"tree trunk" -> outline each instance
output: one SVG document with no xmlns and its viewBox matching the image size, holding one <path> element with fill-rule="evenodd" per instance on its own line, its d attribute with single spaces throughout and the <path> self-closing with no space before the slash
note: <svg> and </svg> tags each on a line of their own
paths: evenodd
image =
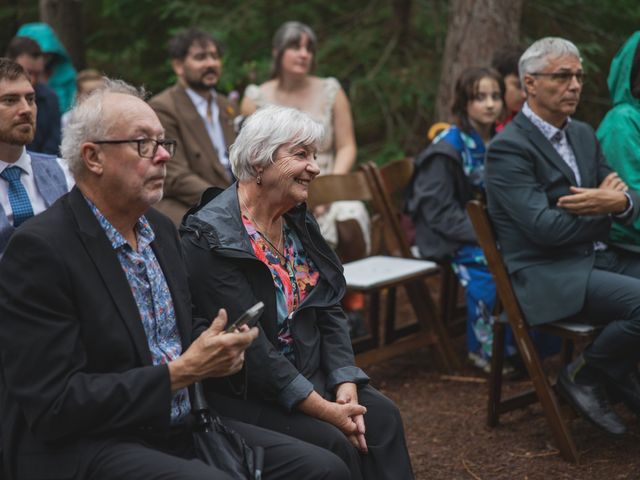
<svg viewBox="0 0 640 480">
<path fill-rule="evenodd" d="M 79 70 L 85 68 L 85 55 L 82 8 L 82 0 L 39 0 L 40 16 L 41 20 L 51 26 L 68 52 L 75 67 Z"/>
<path fill-rule="evenodd" d="M 498 48 L 518 42 L 523 3 L 523 0 L 451 0 L 447 33 L 434 120 L 451 122 L 453 120 L 450 110 L 455 82 L 464 69 L 474 66 L 489 66 L 494 51 Z"/>
</svg>

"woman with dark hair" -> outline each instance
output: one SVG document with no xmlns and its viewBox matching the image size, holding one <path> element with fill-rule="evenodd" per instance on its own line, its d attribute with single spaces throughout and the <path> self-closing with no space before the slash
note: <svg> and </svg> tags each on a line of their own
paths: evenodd
<svg viewBox="0 0 640 480">
<path fill-rule="evenodd" d="M 328 449 L 340 457 L 349 467 L 353 479 L 382 480 L 413 479 L 400 412 L 393 402 L 369 385 L 367 376 L 355 363 L 345 314 L 339 304 L 347 288 L 340 262 L 321 236 L 316 221 L 305 209 L 309 184 L 320 173 L 314 156 L 324 134 L 322 126 L 301 112 L 290 108 L 267 106 L 248 118 L 230 151 L 230 161 L 237 183 L 222 191 L 205 192 L 203 204 L 192 210 L 181 227 L 183 244 L 193 301 L 198 312 L 208 319 L 223 306 L 232 320 L 259 301 L 265 303 L 264 311 L 258 322 L 259 336 L 245 352 L 246 391 L 240 396 L 240 390 L 218 385 L 215 405 L 220 414 L 283 433 Z"/>
<path fill-rule="evenodd" d="M 324 126 L 325 136 L 318 147 L 317 162 L 321 174 L 344 174 L 349 172 L 355 164 L 357 150 L 349 101 L 338 81 L 332 77 L 322 78 L 312 75 L 314 69 L 317 49 L 317 36 L 308 25 L 295 21 L 290 21 L 283 24 L 275 33 L 272 44 L 272 60 L 271 79 L 260 85 L 249 85 L 246 89 L 241 105 L 241 114 L 250 115 L 258 109 L 270 104 L 295 108 L 305 113 Z M 336 202 L 329 206 L 318 208 L 314 211 L 324 237 L 333 248 L 338 247 L 338 234 L 337 223 L 354 218 L 361 229 L 359 243 L 369 244 L 369 218 L 362 202 Z"/>
<path fill-rule="evenodd" d="M 465 210 L 468 200 L 484 197 L 484 165 L 485 147 L 495 133 L 495 126 L 503 108 L 504 83 L 500 74 L 491 68 L 469 68 L 463 72 L 456 83 L 452 110 L 457 123 L 439 134 L 428 148 L 419 154 L 415 159 L 416 172 L 408 205 L 416 226 L 416 242 L 423 257 L 450 262 L 465 290 L 467 306 L 467 345 L 470 359 L 479 367 L 488 369 L 492 342 L 491 313 L 495 305 L 496 293 L 494 284 L 472 226 Z M 516 354 L 514 347 L 507 354 Z"/>
</svg>

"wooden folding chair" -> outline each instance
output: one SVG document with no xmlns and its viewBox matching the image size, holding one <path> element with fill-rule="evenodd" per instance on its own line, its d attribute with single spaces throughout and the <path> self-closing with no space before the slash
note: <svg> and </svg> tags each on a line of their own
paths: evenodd
<svg viewBox="0 0 640 480">
<path fill-rule="evenodd" d="M 373 162 L 369 162 L 363 165 L 363 168 L 376 183 L 376 187 L 382 190 L 383 200 L 386 204 L 391 216 L 399 219 L 401 215 L 399 205 L 403 204 L 407 188 L 412 178 L 414 170 L 413 158 L 405 158 L 405 159 L 393 161 L 379 167 Z M 449 262 L 436 262 L 440 267 L 440 286 L 439 307 L 442 320 L 447 329 L 449 334 L 462 334 L 465 329 L 465 319 L 457 323 L 455 319 L 466 311 L 465 305 L 458 307 L 458 293 L 460 285 L 458 279 Z M 419 253 L 413 251 L 399 222 L 397 222 L 394 233 L 401 239 L 401 246 L 397 254 L 407 258 L 419 257 Z"/>
<path fill-rule="evenodd" d="M 457 365 L 457 361 L 450 346 L 448 337 L 442 328 L 436 307 L 432 300 L 425 278 L 437 271 L 437 265 L 430 261 L 404 258 L 400 255 L 373 255 L 344 265 L 347 288 L 368 294 L 370 299 L 370 336 L 359 341 L 354 339 L 354 349 L 357 354 L 356 359 L 359 365 L 366 365 L 382 361 L 408 351 L 426 346 L 433 347 L 442 366 L 448 370 Z M 396 252 L 400 245 L 391 225 L 393 221 L 388 215 L 378 193 L 374 191 L 368 178 L 363 169 L 344 175 L 326 175 L 316 178 L 311 184 L 308 203 L 310 208 L 338 201 L 361 201 L 367 204 L 374 220 L 381 226 L 383 241 L 372 240 L 372 244 L 382 244 L 385 252 Z M 405 289 L 418 322 L 398 329 L 390 318 L 394 318 L 395 304 L 393 295 L 387 295 L 385 325 L 380 324 L 381 293 L 401 286 Z M 383 325 L 385 331 L 381 333 Z"/>
<path fill-rule="evenodd" d="M 498 299 L 513 331 L 513 335 L 525 366 L 535 389 L 502 400 L 501 396 L 505 325 L 498 321 L 494 324 L 494 334 L 489 389 L 488 412 L 488 426 L 493 427 L 498 424 L 500 414 L 524 407 L 538 401 L 540 402 L 561 455 L 565 460 L 578 462 L 578 453 L 569 429 L 568 421 L 572 418 L 571 412 L 565 408 L 564 415 L 552 385 L 544 371 L 541 362 L 530 335 L 530 328 L 527 324 L 514 293 L 507 270 L 503 262 L 485 206 L 480 202 L 475 200 L 467 203 L 467 210 L 496 285 Z M 572 350 L 571 346 L 578 343 L 587 343 L 593 340 L 597 334 L 597 329 L 590 325 L 577 323 L 574 318 L 565 321 L 533 327 L 537 330 L 562 337 L 563 343 L 563 362 L 571 361 Z"/>
</svg>

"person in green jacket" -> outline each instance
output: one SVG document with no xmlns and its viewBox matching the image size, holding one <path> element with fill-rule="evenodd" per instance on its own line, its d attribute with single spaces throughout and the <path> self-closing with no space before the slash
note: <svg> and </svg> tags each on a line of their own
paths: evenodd
<svg viewBox="0 0 640 480">
<path fill-rule="evenodd" d="M 46 81 L 49 87 L 55 91 L 59 101 L 60 113 L 62 114 L 69 110 L 73 105 L 76 94 L 76 71 L 74 67 L 69 54 L 61 42 L 52 28 L 47 23 L 29 23 L 21 26 L 18 31 L 17 35 L 30 37 L 37 42 L 47 58 L 46 62 L 45 71 L 47 77 Z"/>
<path fill-rule="evenodd" d="M 618 174 L 631 190 L 640 190 L 640 31 L 637 31 L 625 42 L 612 61 L 608 81 L 608 86 L 613 104 L 613 108 L 607 113 L 596 133 L 607 161 Z M 640 246 L 640 218 L 627 227 L 620 223 L 614 222 L 610 235 L 612 241 L 619 244 Z"/>
</svg>

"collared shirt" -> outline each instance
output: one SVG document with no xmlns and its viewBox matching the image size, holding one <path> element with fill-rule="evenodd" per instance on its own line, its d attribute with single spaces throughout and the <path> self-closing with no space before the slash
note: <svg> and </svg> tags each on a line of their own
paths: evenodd
<svg viewBox="0 0 640 480">
<path fill-rule="evenodd" d="M 576 178 L 577 186 L 581 186 L 581 178 L 575 155 L 568 141 L 566 134 L 567 127 L 572 120 L 569 116 L 563 127 L 560 129 L 552 125 L 544 120 L 532 111 L 527 102 L 525 102 L 521 111 L 540 131 L 550 142 L 553 147 L 564 161 L 572 170 Z M 633 202 L 630 196 L 625 192 L 628 202 L 628 208 L 620 214 L 612 215 L 617 218 L 625 218 L 633 208 Z M 607 249 L 607 245 L 599 240 L 593 243 L 595 251 Z"/>
<path fill-rule="evenodd" d="M 90 200 L 86 199 L 116 253 L 129 284 L 140 314 L 152 360 L 153 365 L 165 364 L 179 357 L 182 353 L 181 338 L 178 330 L 172 298 L 163 272 L 151 246 L 156 236 L 145 216 L 140 217 L 135 227 L 138 245 L 137 252 L 111 224 Z M 179 424 L 190 411 L 190 405 L 187 388 L 182 388 L 174 394 L 171 406 L 171 424 Z"/>
<path fill-rule="evenodd" d="M 556 151 L 573 172 L 576 179 L 577 186 L 581 186 L 581 177 L 575 155 L 567 139 L 566 130 L 571 121 L 569 116 L 562 128 L 558 128 L 544 120 L 531 110 L 526 101 L 521 111 L 540 131 L 549 141 Z"/>
<path fill-rule="evenodd" d="M 203 97 L 191 89 L 187 87 L 186 92 L 204 122 L 212 144 L 218 155 L 218 159 L 223 166 L 228 167 L 229 163 L 227 152 L 227 148 L 222 129 L 220 125 L 219 116 L 219 110 L 217 102 L 217 92 L 213 89 L 210 90 L 210 103 L 211 121 L 207 115 L 208 101 Z"/>
<path fill-rule="evenodd" d="M 276 299 L 278 331 L 277 336 L 278 340 L 277 349 L 295 365 L 294 339 L 291 328 L 295 312 L 318 282 L 320 273 L 312 260 L 307 255 L 298 236 L 285 222 L 282 233 L 282 252 L 275 250 L 277 246 L 271 245 L 263 234 L 259 232 L 249 218 L 243 215 L 242 220 L 245 228 L 250 238 L 256 257 L 268 267 L 272 276 L 276 291 Z M 277 252 L 284 256 L 283 262 L 278 256 Z"/>
<path fill-rule="evenodd" d="M 36 184 L 30 156 L 24 147 L 22 153 L 16 163 L 9 163 L 0 159 L 0 173 L 10 166 L 17 166 L 23 170 L 20 180 L 24 187 L 31 202 L 32 208 L 35 216 L 46 209 L 45 199 L 41 196 Z M 9 222 L 13 224 L 13 211 L 10 204 L 8 192 L 9 188 L 8 182 L 0 179 L 0 204 L 4 211 Z M 68 191 L 74 186 L 74 180 L 70 173 L 66 163 L 62 158 L 57 158 L 58 163 L 62 169 L 65 175 Z"/>
</svg>

